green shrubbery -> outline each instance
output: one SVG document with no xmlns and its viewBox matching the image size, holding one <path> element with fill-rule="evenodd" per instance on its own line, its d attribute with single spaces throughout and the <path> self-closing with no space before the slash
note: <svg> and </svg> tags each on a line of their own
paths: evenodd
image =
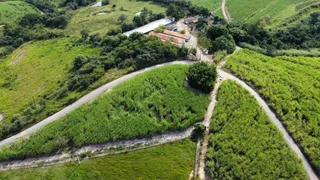
<svg viewBox="0 0 320 180">
<path fill-rule="evenodd" d="M 320 70 L 320 58 L 296 57 L 281 56 L 279 57 L 273 58 L 266 56 L 247 50 L 243 50 L 230 58 L 225 68 L 229 70 L 234 74 L 247 82 L 255 89 L 259 92 L 275 112 L 297 143 L 301 146 L 303 151 L 308 155 L 313 165 L 317 166 L 320 170 L 320 99 Z"/>
<path fill-rule="evenodd" d="M 260 108 L 255 99 L 249 93 L 234 82 L 228 81 L 221 84 L 218 94 L 218 102 L 213 114 L 213 118 L 210 127 L 211 132 L 209 149 L 207 156 L 207 168 L 210 174 L 213 179 L 244 179 L 248 180 L 265 179 L 308 179 L 301 163 L 285 142 L 281 134 L 268 118 L 264 111 Z"/>
<path fill-rule="evenodd" d="M 101 143 L 123 139 L 139 138 L 174 130 L 182 130 L 203 119 L 209 101 L 209 97 L 204 95 L 198 95 L 191 90 L 184 88 L 184 77 L 188 67 L 184 65 L 173 65 L 166 67 L 156 69 L 141 75 L 118 86 L 100 98 L 87 105 L 84 105 L 78 109 L 72 112 L 64 118 L 49 125 L 34 134 L 27 140 L 19 144 L 10 146 L 3 149 L 0 153 L 1 160 L 27 157 L 37 155 L 49 154 L 68 147 L 80 147 L 89 144 Z"/>
<path fill-rule="evenodd" d="M 199 62 L 201 63 L 196 63 L 190 66 L 189 71 L 188 69 L 187 75 L 188 81 L 191 86 L 202 91 L 206 93 L 210 93 L 213 90 L 215 81 L 217 74 L 216 67 L 208 65 L 208 64 L 204 62 Z"/>
</svg>

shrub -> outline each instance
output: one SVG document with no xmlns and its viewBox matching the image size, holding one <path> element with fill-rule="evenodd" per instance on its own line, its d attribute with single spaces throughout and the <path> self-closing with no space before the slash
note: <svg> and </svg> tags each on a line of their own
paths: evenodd
<svg viewBox="0 0 320 180">
<path fill-rule="evenodd" d="M 189 84 L 193 87 L 202 91 L 206 93 L 210 93 L 213 89 L 214 88 L 214 84 L 217 74 L 216 67 L 208 65 L 208 64 L 204 62 L 199 62 L 201 63 L 196 63 L 192 65 L 189 69 L 187 73 L 187 77 Z"/>
</svg>

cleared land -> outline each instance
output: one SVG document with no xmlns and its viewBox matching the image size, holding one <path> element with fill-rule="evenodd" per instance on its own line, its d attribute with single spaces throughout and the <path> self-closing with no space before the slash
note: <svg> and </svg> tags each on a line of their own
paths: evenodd
<svg viewBox="0 0 320 180">
<path fill-rule="evenodd" d="M 0 24 L 7 23 L 12 23 L 12 22 L 17 20 L 22 17 L 26 14 L 35 13 L 40 13 L 40 11 L 35 7 L 23 1 L 7 1 L 3 2 L 0 2 Z"/>
<path fill-rule="evenodd" d="M 80 54 L 85 55 L 94 55 L 99 53 L 99 49 L 95 48 L 90 48 L 88 45 L 72 46 L 72 40 L 66 38 L 62 39 L 55 39 L 44 41 L 28 42 L 15 51 L 6 59 L 0 64 L 0 113 L 4 114 L 6 118 L 0 123 L 1 132 L 6 125 L 13 117 L 23 113 L 29 106 L 36 106 L 40 100 L 54 92 L 60 88 L 60 83 L 64 82 L 68 77 L 68 72 L 73 66 L 73 59 Z M 40 108 L 46 109 L 37 120 L 46 117 L 59 109 L 71 99 L 78 98 L 80 93 L 72 93 L 68 98 L 60 99 L 55 99 L 49 102 L 44 102 L 45 106 Z M 33 121 L 30 117 L 27 121 Z M 27 122 L 21 122 L 21 125 Z"/>
<path fill-rule="evenodd" d="M 170 179 L 174 180 L 183 179 L 183 180 L 188 179 L 189 175 L 193 168 L 195 155 L 195 144 L 189 140 L 184 140 L 182 141 L 176 142 L 163 145 L 148 149 L 122 154 L 81 161 L 81 166 L 76 163 L 66 163 L 43 168 L 18 170 L 10 171 L 0 172 L 0 179 L 6 180 L 49 179 L 108 179 L 112 177 L 112 179 Z"/>
<path fill-rule="evenodd" d="M 266 18 L 269 23 L 270 20 L 270 25 L 273 23 L 278 23 L 297 12 L 298 8 L 302 5 L 300 4 L 311 0 L 253 0 L 228 0 L 227 5 L 228 11 L 230 12 L 231 16 L 234 21 L 245 21 L 249 23 L 255 23 L 262 19 Z"/>
<path fill-rule="evenodd" d="M 84 105 L 72 112 L 64 118 L 49 125 L 39 131 L 23 142 L 3 148 L 0 154 L 0 160 L 28 157 L 29 156 L 49 154 L 68 147 L 80 147 L 89 144 L 101 143 L 123 139 L 130 139 L 148 136 L 158 133 L 163 133 L 167 131 L 182 130 L 203 119 L 210 100 L 208 96 L 196 93 L 191 90 L 184 87 L 184 82 L 185 74 L 188 68 L 188 65 L 172 65 L 155 69 L 138 76 L 118 86 L 101 97 L 95 100 L 90 104 Z"/>
<path fill-rule="evenodd" d="M 255 99 L 249 93 L 234 82 L 230 81 L 225 81 L 220 87 L 218 94 L 218 102 L 213 114 L 213 118 L 210 127 L 211 132 L 209 149 L 207 156 L 207 166 L 212 178 L 217 179 L 304 179 L 308 179 L 301 163 L 295 155 L 286 144 L 281 134 L 268 118 L 265 112 L 259 106 Z"/>
<path fill-rule="evenodd" d="M 99 33 L 103 35 L 107 33 L 109 29 L 116 27 L 122 23 L 117 21 L 120 15 L 123 14 L 127 17 L 127 20 L 123 22 L 131 22 L 135 14 L 139 12 L 145 7 L 150 10 L 151 10 L 155 13 L 165 12 L 165 8 L 163 5 L 159 5 L 155 3 L 150 1 L 122 0 L 111 0 L 110 4 L 106 6 L 100 7 L 85 7 L 75 11 L 73 17 L 66 30 L 67 34 L 73 35 L 80 35 L 80 31 L 84 29 L 89 30 L 91 34 L 95 33 Z M 116 8 L 112 8 L 113 5 L 116 5 Z"/>
<path fill-rule="evenodd" d="M 292 134 L 296 142 L 301 146 L 303 151 L 309 156 L 311 163 L 319 169 L 320 165 L 320 82 L 320 58 L 296 57 L 292 57 L 282 56 L 274 58 L 266 56 L 247 50 L 243 50 L 231 57 L 225 67 L 228 70 L 245 81 L 258 91 L 274 111 L 290 133 Z"/>
</svg>

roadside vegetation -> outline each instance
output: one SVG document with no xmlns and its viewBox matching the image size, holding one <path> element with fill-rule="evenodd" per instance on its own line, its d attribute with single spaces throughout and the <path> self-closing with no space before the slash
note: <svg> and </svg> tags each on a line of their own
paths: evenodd
<svg viewBox="0 0 320 180">
<path fill-rule="evenodd" d="M 215 15 L 221 17 L 223 17 L 221 8 L 221 4 L 222 0 L 191 0 L 192 4 L 205 7 L 211 12 Z"/>
<path fill-rule="evenodd" d="M 4 24 L 16 22 L 17 20 L 27 14 L 40 13 L 40 11 L 34 6 L 23 1 L 3 1 L 5 2 L 0 2 L 0 24 Z"/>
<path fill-rule="evenodd" d="M 42 168 L 13 170 L 0 172 L 0 179 L 5 180 L 10 180 L 17 179 L 21 180 L 38 179 L 48 179 L 46 180 L 55 179 L 108 179 L 112 176 L 112 179 L 143 179 L 147 180 L 152 179 L 158 179 L 183 180 L 188 179 L 189 175 L 193 168 L 195 155 L 195 151 L 196 147 L 195 143 L 189 140 L 184 140 L 175 142 L 162 145 L 151 148 L 128 153 L 95 158 L 81 161 L 80 165 L 76 162 L 60 164 Z"/>
<path fill-rule="evenodd" d="M 300 146 L 315 167 L 320 171 L 320 83 L 320 70 L 320 58 L 297 57 L 281 56 L 272 58 L 249 50 L 243 50 L 230 58 L 225 66 L 225 69 L 231 72 L 248 83 L 252 87 L 260 93 L 277 115 L 294 139 Z"/>
<path fill-rule="evenodd" d="M 308 179 L 301 163 L 285 142 L 281 134 L 265 113 L 259 106 L 255 99 L 248 92 L 232 81 L 227 81 L 222 83 L 219 90 L 218 95 L 217 105 L 213 113 L 213 118 L 210 127 L 210 141 L 206 162 L 207 169 L 213 179 Z"/>
<path fill-rule="evenodd" d="M 91 103 L 83 106 L 72 112 L 60 120 L 48 125 L 34 134 L 30 138 L 19 143 L 10 145 L 1 149 L 0 156 L 0 160 L 19 159 L 39 155 L 48 155 L 67 148 L 78 147 L 90 144 L 102 143 L 124 139 L 129 139 L 140 138 L 170 131 L 183 130 L 202 120 L 206 112 L 206 108 L 210 101 L 208 96 L 196 93 L 184 86 L 185 74 L 189 66 L 184 65 L 172 65 L 153 70 L 145 73 L 116 87 Z"/>
</svg>

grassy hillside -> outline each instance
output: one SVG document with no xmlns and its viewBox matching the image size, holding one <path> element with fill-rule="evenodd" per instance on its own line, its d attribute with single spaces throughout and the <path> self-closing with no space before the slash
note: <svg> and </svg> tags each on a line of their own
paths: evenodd
<svg viewBox="0 0 320 180">
<path fill-rule="evenodd" d="M 143 179 L 147 180 L 154 179 L 162 179 L 183 180 L 188 179 L 189 175 L 193 168 L 195 153 L 195 144 L 189 140 L 185 140 L 177 142 L 171 143 L 139 151 L 122 154 L 91 159 L 82 161 L 80 166 L 76 163 L 66 163 L 43 168 L 28 169 L 0 172 L 0 179 L 5 180 L 36 180 L 45 179 L 49 180 L 54 179 L 111 179 Z"/>
<path fill-rule="evenodd" d="M 253 23 L 257 22 L 261 19 L 266 18 L 268 23 L 270 20 L 270 25 L 273 23 L 278 23 L 294 14 L 299 8 L 303 2 L 311 1 L 309 0 L 228 0 L 227 5 L 228 11 L 230 12 L 231 16 L 234 21 L 245 21 L 249 23 Z"/>
<path fill-rule="evenodd" d="M 60 87 L 60 83 L 67 79 L 68 75 L 68 71 L 72 68 L 73 59 L 80 54 L 87 55 L 94 55 L 100 52 L 95 48 L 90 48 L 87 46 L 71 46 L 72 44 L 70 39 L 65 38 L 63 39 L 55 39 L 44 41 L 39 41 L 27 43 L 25 44 L 15 51 L 6 59 L 0 65 L 0 113 L 4 114 L 7 118 L 1 122 L 0 126 L 7 122 L 5 121 L 11 120 L 14 115 L 22 112 L 29 104 L 38 103 L 40 99 L 44 96 L 54 92 Z M 59 102 L 57 101 L 55 105 L 51 104 L 53 109 L 65 102 Z"/>
<path fill-rule="evenodd" d="M 281 134 L 265 113 L 259 106 L 255 99 L 249 93 L 234 82 L 230 81 L 225 81 L 220 87 L 218 94 L 218 102 L 213 114 L 213 118 L 210 127 L 211 132 L 210 139 L 210 146 L 207 156 L 207 166 L 213 179 L 245 179 L 249 180 L 262 179 L 308 179 L 301 163 L 293 152 L 286 144 Z"/>
<path fill-rule="evenodd" d="M 293 136 L 296 142 L 301 146 L 303 150 L 309 157 L 314 165 L 316 165 L 320 170 L 320 84 L 320 58 L 294 57 L 281 56 L 279 57 L 273 58 L 266 56 L 247 50 L 243 50 L 231 57 L 225 67 L 228 70 L 251 85 L 255 89 L 259 92 L 275 112 L 279 118 L 284 124 L 287 129 Z"/>
<path fill-rule="evenodd" d="M 103 36 L 109 29 L 121 25 L 117 21 L 118 17 L 122 14 L 126 15 L 127 19 L 126 21 L 132 21 L 135 14 L 139 12 L 145 7 L 154 12 L 154 13 L 165 12 L 165 7 L 162 5 L 158 5 L 150 1 L 122 0 L 111 0 L 109 5 L 101 7 L 86 7 L 79 9 L 75 11 L 73 17 L 66 30 L 67 34 L 72 35 L 79 35 L 81 30 L 86 29 L 90 31 L 90 33 L 101 33 Z M 111 9 L 113 5 L 117 5 L 115 9 Z"/>
<path fill-rule="evenodd" d="M 116 87 L 100 98 L 96 99 L 92 103 L 84 105 L 69 114 L 64 118 L 49 125 L 34 134 L 24 142 L 4 148 L 0 153 L 0 160 L 15 158 L 38 155 L 47 154 L 69 147 L 79 147 L 90 144 L 102 143 L 115 140 L 139 138 L 169 131 L 186 129 L 186 128 L 203 119 L 210 100 L 208 96 L 204 95 L 199 95 L 191 90 L 184 87 L 185 72 L 189 69 L 187 65 L 172 65 L 152 70 L 140 75 Z"/>
<path fill-rule="evenodd" d="M 33 13 L 40 13 L 40 11 L 35 7 L 23 1 L 6 1 L 4 2 L 0 2 L 0 24 L 7 23 L 11 23 L 17 20 L 22 17 L 26 14 Z"/>
</svg>

